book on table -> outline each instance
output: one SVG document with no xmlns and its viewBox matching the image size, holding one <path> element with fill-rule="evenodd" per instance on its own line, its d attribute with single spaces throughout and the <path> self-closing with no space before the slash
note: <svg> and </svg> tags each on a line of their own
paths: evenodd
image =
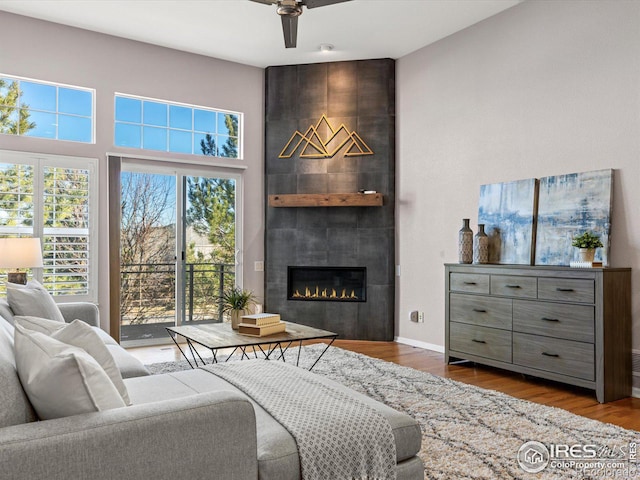
<svg viewBox="0 0 640 480">
<path fill-rule="evenodd" d="M 286 330 L 286 324 L 283 322 L 274 323 L 265 325 L 255 325 L 243 323 L 240 323 L 238 327 L 238 333 L 245 335 L 261 337 L 275 334 L 285 332 Z"/>
<path fill-rule="evenodd" d="M 259 313 L 257 314 L 245 315 L 241 317 L 240 323 L 251 325 L 256 325 L 258 326 L 275 324 L 279 323 L 281 319 L 279 314 L 267 313 Z"/>
</svg>

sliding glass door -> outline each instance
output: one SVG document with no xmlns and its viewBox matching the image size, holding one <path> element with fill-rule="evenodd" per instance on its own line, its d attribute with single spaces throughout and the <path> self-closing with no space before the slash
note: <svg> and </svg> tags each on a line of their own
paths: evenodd
<svg viewBox="0 0 640 480">
<path fill-rule="evenodd" d="M 183 176 L 184 198 L 183 234 L 184 242 L 182 267 L 184 271 L 184 313 L 183 322 L 219 322 L 223 320 L 222 304 L 217 301 L 227 289 L 234 286 L 236 278 L 236 179 L 202 176 Z"/>
<path fill-rule="evenodd" d="M 239 236 L 238 193 L 239 177 L 206 170 L 200 171 L 182 167 L 169 169 L 151 162 L 123 164 L 121 176 L 121 230 L 120 234 L 121 282 L 121 342 L 127 345 L 161 343 L 169 341 L 165 326 L 202 322 L 222 322 L 223 316 L 218 299 L 224 291 L 242 280 L 235 274 L 240 260 Z"/>
</svg>

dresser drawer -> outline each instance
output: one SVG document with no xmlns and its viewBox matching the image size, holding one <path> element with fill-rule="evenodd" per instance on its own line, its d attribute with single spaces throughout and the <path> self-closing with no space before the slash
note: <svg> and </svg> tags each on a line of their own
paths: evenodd
<svg viewBox="0 0 640 480">
<path fill-rule="evenodd" d="M 594 345 L 592 344 L 519 333 L 513 333 L 513 363 L 519 365 L 578 378 L 591 381 L 595 379 Z"/>
<path fill-rule="evenodd" d="M 478 293 L 489 294 L 489 275 L 480 274 L 450 273 L 450 290 L 454 291 L 470 293 Z"/>
<path fill-rule="evenodd" d="M 471 354 L 504 362 L 511 363 L 512 343 L 512 335 L 510 331 L 491 328 L 473 325 L 451 322 L 450 325 L 450 350 Z"/>
<path fill-rule="evenodd" d="M 450 320 L 453 322 L 458 322 L 511 330 L 512 326 L 512 299 L 488 297 L 474 295 L 456 294 L 452 293 L 450 296 Z"/>
<path fill-rule="evenodd" d="M 522 300 L 513 300 L 513 331 L 592 343 L 594 342 L 594 307 L 585 305 L 575 305 Z"/>
<path fill-rule="evenodd" d="M 595 284 L 593 280 L 587 279 L 574 279 L 552 278 L 539 278 L 538 283 L 538 299 L 585 303 L 595 303 Z"/>
<path fill-rule="evenodd" d="M 537 298 L 537 281 L 536 277 L 531 277 L 504 275 L 491 275 L 490 286 L 491 294 L 496 295 L 507 296 L 519 298 Z"/>
</svg>

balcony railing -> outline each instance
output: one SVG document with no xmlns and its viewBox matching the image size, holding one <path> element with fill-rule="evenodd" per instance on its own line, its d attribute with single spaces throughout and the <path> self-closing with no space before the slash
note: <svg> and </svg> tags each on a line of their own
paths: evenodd
<svg viewBox="0 0 640 480">
<path fill-rule="evenodd" d="M 163 326 L 174 324 L 176 316 L 176 267 L 174 263 L 154 264 L 125 264 L 121 266 L 121 326 L 124 339 L 129 340 L 153 338 L 159 335 L 167 336 Z M 223 321 L 223 306 L 219 300 L 223 292 L 235 284 L 235 269 L 233 264 L 187 263 L 185 267 L 184 290 L 185 288 L 183 323 L 196 322 L 206 322 L 210 323 Z"/>
</svg>

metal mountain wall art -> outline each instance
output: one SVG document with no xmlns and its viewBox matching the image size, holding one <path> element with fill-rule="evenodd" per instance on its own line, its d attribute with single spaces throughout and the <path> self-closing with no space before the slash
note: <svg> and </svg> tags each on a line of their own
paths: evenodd
<svg viewBox="0 0 640 480">
<path fill-rule="evenodd" d="M 280 153 L 278 158 L 291 158 L 297 151 L 300 158 L 331 158 L 342 150 L 345 157 L 355 156 L 370 155 L 374 153 L 355 131 L 350 131 L 342 122 L 337 129 L 332 126 L 324 113 L 317 124 L 309 126 L 305 133 L 296 130 Z"/>
</svg>

